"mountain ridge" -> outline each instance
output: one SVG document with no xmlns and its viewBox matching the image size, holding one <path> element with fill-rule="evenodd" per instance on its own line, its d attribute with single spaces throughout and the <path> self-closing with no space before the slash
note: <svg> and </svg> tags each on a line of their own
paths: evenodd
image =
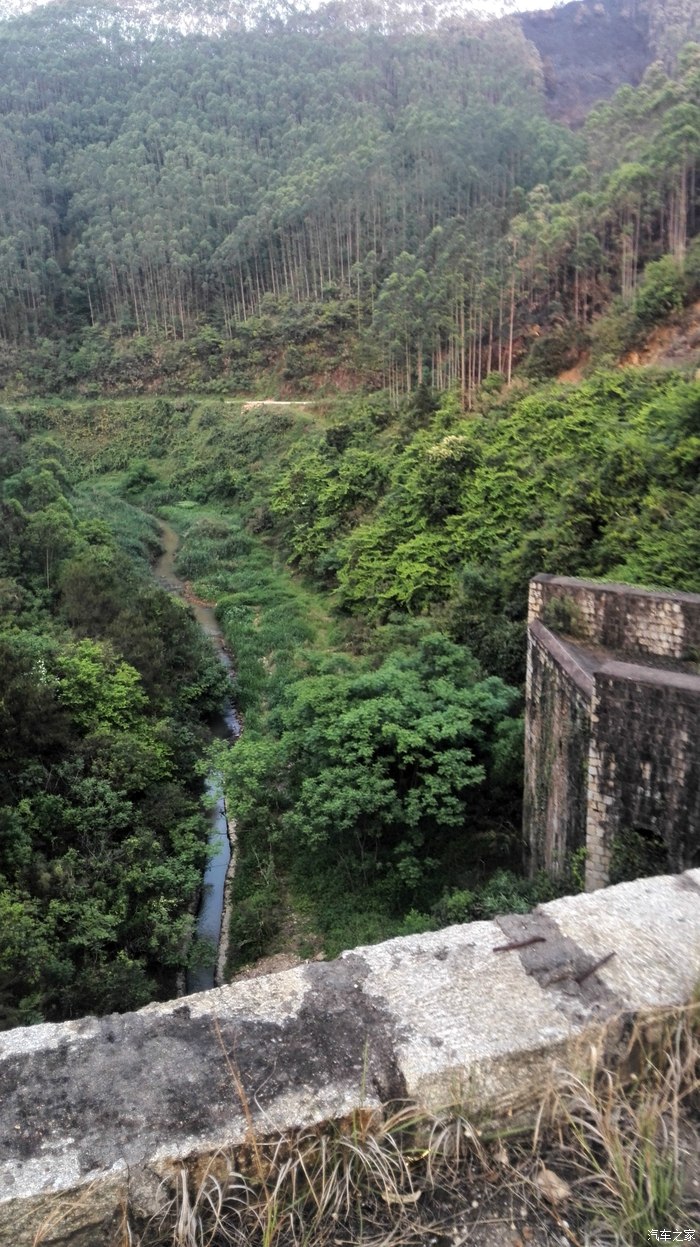
<svg viewBox="0 0 700 1247">
<path fill-rule="evenodd" d="M 518 22 L 526 37 L 536 48 L 541 58 L 548 113 L 569 125 L 580 126 L 595 103 L 611 97 L 624 83 L 635 86 L 640 83 L 647 68 L 657 57 L 651 40 L 649 16 L 621 0 L 598 0 L 593 4 L 573 0 L 563 6 L 521 14 Z"/>
</svg>

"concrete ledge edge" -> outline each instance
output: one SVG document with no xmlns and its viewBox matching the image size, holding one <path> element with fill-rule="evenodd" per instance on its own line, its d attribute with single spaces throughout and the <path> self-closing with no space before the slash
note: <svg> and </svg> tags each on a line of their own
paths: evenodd
<svg viewBox="0 0 700 1247">
<path fill-rule="evenodd" d="M 21 1247 L 43 1244 L 107 1247 L 127 1200 L 145 1212 L 156 1210 L 159 1178 L 181 1165 L 197 1166 L 220 1150 L 244 1143 L 251 1119 L 257 1134 L 288 1133 L 403 1099 L 431 1113 L 458 1103 L 468 1115 L 495 1120 L 513 1113 L 527 1119 L 556 1071 L 585 1060 L 613 1019 L 644 1016 L 686 1004 L 700 979 L 700 869 L 677 876 L 661 876 L 553 901 L 526 915 L 510 915 L 348 951 L 335 962 L 312 964 L 126 1014 L 6 1032 L 0 1038 L 0 1240 Z"/>
</svg>

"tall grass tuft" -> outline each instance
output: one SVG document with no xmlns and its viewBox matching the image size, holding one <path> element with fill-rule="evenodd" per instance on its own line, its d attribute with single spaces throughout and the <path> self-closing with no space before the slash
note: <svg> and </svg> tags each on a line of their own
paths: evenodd
<svg viewBox="0 0 700 1247">
<path fill-rule="evenodd" d="M 676 1230 L 684 1224 L 683 1190 L 686 1170 L 700 1155 L 697 1119 L 700 1108 L 700 1004 L 694 1002 L 675 1016 L 662 1015 L 634 1026 L 624 1057 L 611 1068 L 592 1069 L 586 1077 L 566 1076 L 555 1091 L 554 1119 L 558 1126 L 561 1155 L 574 1180 L 577 1202 L 588 1220 L 609 1230 L 617 1243 L 646 1243 L 653 1232 Z"/>
<path fill-rule="evenodd" d="M 484 1134 L 461 1108 L 433 1116 L 408 1103 L 380 1110 L 360 1109 L 343 1122 L 301 1130 L 292 1136 L 261 1138 L 255 1133 L 250 1110 L 246 1143 L 234 1152 L 216 1154 L 195 1181 L 183 1166 L 169 1183 L 167 1211 L 134 1238 L 134 1247 L 387 1247 L 424 1241 L 424 1235 L 478 1218 L 473 1205 L 495 1199 L 503 1223 L 512 1220 L 514 1205 L 539 1225 L 537 1242 L 606 1243 L 629 1247 L 648 1241 L 649 1232 L 694 1227 L 700 1206 L 687 1192 L 687 1175 L 700 1154 L 700 1005 L 696 1003 L 670 1014 L 660 1014 L 633 1027 L 624 1051 L 612 1060 L 593 1061 L 587 1074 L 563 1073 L 544 1100 L 536 1128 L 524 1132 L 509 1124 Z M 228 1056 L 225 1060 L 242 1104 L 246 1103 L 240 1079 Z M 552 1180 L 562 1193 L 553 1207 Z M 537 1178 L 546 1170 L 549 1183 Z"/>
</svg>

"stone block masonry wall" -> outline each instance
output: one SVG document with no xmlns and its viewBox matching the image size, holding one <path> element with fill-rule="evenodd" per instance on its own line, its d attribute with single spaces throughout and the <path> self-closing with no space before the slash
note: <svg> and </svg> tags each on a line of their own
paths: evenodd
<svg viewBox="0 0 700 1247">
<path fill-rule="evenodd" d="M 673 659 L 700 658 L 700 594 L 654 592 L 620 584 L 597 584 L 566 577 L 540 575 L 530 583 L 529 619 L 546 620 L 547 608 L 555 599 L 563 599 L 574 604 L 578 621 L 581 626 L 581 639 L 619 653 L 653 655 Z"/>
<path fill-rule="evenodd" d="M 629 1018 L 687 1003 L 696 986 L 700 954 L 700 870 L 673 878 L 659 877 L 552 902 L 527 915 L 514 915 L 352 950 L 333 963 L 309 965 L 146 1008 L 136 1013 L 24 1028 L 0 1034 L 0 1243 L 19 1247 L 111 1247 L 124 1242 L 123 1211 L 149 1216 L 160 1211 L 159 1182 L 172 1182 L 183 1169 L 195 1174 L 220 1150 L 243 1146 L 252 1127 L 261 1137 L 338 1119 L 398 1098 L 433 1113 L 454 1105 L 475 1121 L 507 1119 L 509 1125 L 534 1120 L 545 1088 L 561 1069 L 577 1070 L 622 1032 Z M 501 945 L 530 940 L 528 946 L 499 952 Z"/>
<path fill-rule="evenodd" d="M 609 662 L 596 672 L 588 778 L 587 844 L 586 883 L 589 888 L 602 886 L 608 881 L 612 846 L 615 836 L 628 830 L 650 834 L 665 845 L 669 870 L 679 870 L 700 863 L 700 678 L 628 664 Z"/>
<path fill-rule="evenodd" d="M 593 688 L 592 678 L 572 660 L 564 648 L 536 621 L 529 630 L 527 667 L 524 810 L 525 825 L 532 829 L 527 848 L 529 869 L 533 872 L 546 868 L 557 874 L 563 873 L 573 853 L 586 844 L 587 775 L 590 733 L 590 704 Z"/>
<path fill-rule="evenodd" d="M 586 850 L 586 888 L 595 889 L 609 882 L 613 843 L 624 832 L 638 832 L 664 845 L 668 870 L 680 870 L 700 863 L 700 676 L 693 673 L 691 660 L 700 658 L 700 595 L 656 593 L 619 585 L 600 585 L 563 577 L 537 576 L 530 585 L 524 836 L 531 869 L 545 868 L 559 875 L 569 855 L 584 843 Z"/>
</svg>

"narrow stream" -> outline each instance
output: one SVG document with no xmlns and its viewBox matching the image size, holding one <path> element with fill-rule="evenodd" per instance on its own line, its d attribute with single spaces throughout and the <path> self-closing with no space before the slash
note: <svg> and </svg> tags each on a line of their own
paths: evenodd
<svg viewBox="0 0 700 1247">
<path fill-rule="evenodd" d="M 223 968 L 222 944 L 227 937 L 222 925 L 226 896 L 226 884 L 231 862 L 231 846 L 232 832 L 221 790 L 219 775 L 211 774 L 206 781 L 207 794 L 217 797 L 209 815 L 210 827 L 209 844 L 216 850 L 208 863 L 203 879 L 202 894 L 196 921 L 196 935 L 213 945 L 216 951 L 210 963 L 186 972 L 186 994 L 209 989 L 218 984 Z M 175 573 L 174 566 L 179 540 L 174 528 L 159 519 L 163 551 L 153 565 L 153 573 L 158 582 L 169 591 L 188 600 L 198 622 L 210 640 L 226 670 L 232 674 L 232 664 L 212 607 L 187 597 L 184 583 Z M 241 723 L 232 704 L 227 701 L 222 712 L 213 722 L 213 732 L 221 739 L 233 741 L 241 734 Z"/>
</svg>

